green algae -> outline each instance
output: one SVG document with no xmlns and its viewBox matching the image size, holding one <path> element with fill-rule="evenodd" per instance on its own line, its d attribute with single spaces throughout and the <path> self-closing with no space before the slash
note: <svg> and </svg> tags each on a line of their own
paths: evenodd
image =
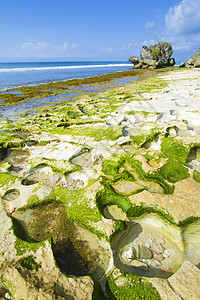
<svg viewBox="0 0 200 300">
<path fill-rule="evenodd" d="M 127 228 L 127 226 L 125 222 L 121 220 L 115 220 L 115 230 L 110 237 L 110 241 L 111 243 L 113 239 L 122 231 L 126 230 Z"/>
<path fill-rule="evenodd" d="M 193 178 L 196 182 L 200 183 L 200 172 L 199 172 L 196 170 L 194 170 L 193 173 Z"/>
<path fill-rule="evenodd" d="M 26 240 L 25 239 L 24 231 L 18 222 L 13 218 L 12 219 L 12 228 L 14 232 L 16 238 L 15 243 L 15 248 L 18 256 L 20 256 L 26 253 L 34 252 L 35 253 L 39 248 L 44 246 L 45 244 L 45 242 L 30 242 Z"/>
<path fill-rule="evenodd" d="M 125 168 L 127 163 L 132 169 L 128 169 L 129 173 L 135 177 L 137 182 L 137 178 L 138 179 L 144 180 L 144 184 L 153 181 L 161 186 L 165 194 L 173 194 L 174 190 L 174 186 L 172 186 L 166 183 L 162 176 L 157 172 L 147 173 L 142 169 L 142 163 L 139 161 L 135 159 L 130 156 L 127 156 L 125 162 Z"/>
<path fill-rule="evenodd" d="M 125 111 L 124 113 L 128 115 L 131 115 L 140 114 L 146 117 L 150 115 L 159 114 L 159 112 L 154 112 L 154 113 L 146 111 Z"/>
<path fill-rule="evenodd" d="M 200 220 L 200 217 L 196 216 L 191 216 L 183 220 L 181 220 L 178 222 L 178 226 L 181 227 L 182 230 L 184 230 L 184 228 L 185 228 L 189 225 L 195 222 Z"/>
<path fill-rule="evenodd" d="M 179 181 L 190 177 L 189 171 L 188 170 L 184 165 L 184 164 L 178 161 L 173 160 L 169 160 L 167 163 L 160 168 L 160 172 L 159 172 L 163 177 L 163 178 L 172 183 L 175 183 Z"/>
<path fill-rule="evenodd" d="M 152 205 L 146 204 L 141 202 L 140 205 L 137 205 L 133 204 L 129 209 L 127 212 L 127 215 L 129 219 L 133 219 L 137 217 L 139 217 L 146 214 L 155 214 L 159 216 L 164 220 L 166 221 L 166 220 L 170 223 L 174 225 L 177 225 L 170 213 L 165 209 L 157 205 L 153 204 Z"/>
<path fill-rule="evenodd" d="M 152 192 L 161 192 L 161 189 L 164 194 L 173 194 L 174 190 L 174 186 L 167 183 L 164 178 L 162 174 L 156 171 L 147 173 L 143 170 L 142 166 L 142 162 L 135 159 L 134 158 L 137 153 L 130 155 L 121 156 L 117 159 L 109 159 L 104 161 L 102 168 L 103 173 L 108 176 L 112 176 L 112 179 L 110 179 L 110 184 L 113 185 L 121 181 L 132 181 L 143 186 L 135 190 L 132 194 L 138 193 L 146 189 Z M 119 191 L 115 193 L 120 194 Z M 121 167 L 121 171 L 119 171 Z"/>
<path fill-rule="evenodd" d="M 104 187 L 104 189 L 96 194 L 96 200 L 98 208 L 101 214 L 104 216 L 104 208 L 107 206 L 113 205 L 117 205 L 120 208 L 125 212 L 131 207 L 131 204 L 127 196 L 117 194 L 109 182 L 105 177 L 103 177 L 101 182 Z"/>
<path fill-rule="evenodd" d="M 183 163 L 186 163 L 186 161 L 190 152 L 190 148 L 185 146 L 184 146 L 182 141 L 179 141 L 172 137 L 166 137 L 168 138 L 164 138 L 161 144 L 161 149 L 164 154 L 168 157 L 179 161 Z"/>
<path fill-rule="evenodd" d="M 115 160 L 107 159 L 108 160 L 104 160 L 102 167 L 102 172 L 103 170 L 104 174 L 109 175 L 116 175 L 118 172 L 120 167 L 120 163 L 119 162 Z"/>
<path fill-rule="evenodd" d="M 48 142 L 50 141 L 41 140 L 40 141 L 38 145 L 39 146 L 45 146 L 50 143 Z"/>
<path fill-rule="evenodd" d="M 91 199 L 88 199 L 88 190 L 92 189 L 92 184 L 91 186 L 83 189 L 75 190 L 67 190 L 59 186 L 52 188 L 52 193 L 45 199 L 54 199 L 57 201 L 61 202 L 66 206 L 68 218 L 75 222 L 81 226 L 88 229 L 90 232 L 94 233 L 97 237 L 102 238 L 108 239 L 107 234 L 99 227 L 95 224 L 102 220 L 102 216 L 99 211 L 96 205 L 90 207 L 91 203 Z"/>
<path fill-rule="evenodd" d="M 126 71 L 108 74 L 91 77 L 87 78 L 79 79 L 74 79 L 66 81 L 53 82 L 46 84 L 41 84 L 37 86 L 26 86 L 15 89 L 10 90 L 7 92 L 0 92 L 0 99 L 2 100 L 2 104 L 13 105 L 17 104 L 20 102 L 24 102 L 28 100 L 35 99 L 44 98 L 52 96 L 59 96 L 59 94 L 63 94 L 68 87 L 79 86 L 86 84 L 92 84 L 111 81 L 115 78 L 120 78 L 128 76 L 135 76 L 140 73 L 135 70 L 131 71 Z M 19 94 L 12 93 L 16 92 Z"/>
<path fill-rule="evenodd" d="M 155 140 L 159 136 L 157 135 L 161 132 L 156 128 L 152 128 L 149 133 L 145 133 L 140 135 L 134 135 L 136 136 L 131 135 L 130 137 L 137 145 L 142 147 L 147 142 L 151 142 Z"/>
<path fill-rule="evenodd" d="M 4 149 L 9 148 L 15 148 L 20 147 L 18 148 L 25 146 L 25 140 L 22 138 L 18 137 L 18 136 L 11 133 L 1 133 L 0 138 L 0 146 L 4 148 Z"/>
<path fill-rule="evenodd" d="M 103 125 L 101 126 L 92 126 L 88 127 L 82 126 L 83 127 L 79 126 L 70 127 L 62 129 L 58 128 L 52 129 L 50 129 L 47 131 L 53 134 L 58 134 L 62 135 L 66 134 L 71 135 L 84 136 L 88 137 L 95 138 L 95 140 L 99 141 L 104 139 L 113 141 L 117 139 L 122 136 L 122 129 L 119 127 L 114 127 Z"/>
<path fill-rule="evenodd" d="M 15 181 L 18 180 L 18 177 L 5 173 L 0 173 L 0 186 L 5 188 L 6 189 L 7 187 L 12 185 L 12 183 L 13 185 Z"/>
<path fill-rule="evenodd" d="M 14 292 L 14 288 L 12 282 L 6 279 L 3 274 L 1 275 L 0 276 L 0 284 L 4 286 L 8 289 L 11 294 L 15 293 Z M 14 297 L 10 298 L 13 299 L 14 299 Z"/>
<path fill-rule="evenodd" d="M 130 274 L 118 269 L 114 269 L 112 273 L 108 276 L 107 275 L 107 279 L 110 290 L 115 298 L 114 299 L 120 300 L 127 299 L 134 300 L 147 299 L 156 300 L 160 300 L 161 298 L 159 294 L 155 288 L 147 279 Z"/>
<path fill-rule="evenodd" d="M 18 262 L 23 268 L 33 271 L 31 270 L 35 270 L 37 271 L 40 267 L 41 269 L 41 264 L 38 264 L 35 260 L 33 255 L 29 255 L 31 256 L 28 256 L 19 260 Z"/>
</svg>

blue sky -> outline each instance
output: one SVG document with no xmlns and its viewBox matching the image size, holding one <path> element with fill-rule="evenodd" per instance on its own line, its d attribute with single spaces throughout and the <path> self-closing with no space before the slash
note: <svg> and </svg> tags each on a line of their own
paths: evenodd
<svg viewBox="0 0 200 300">
<path fill-rule="evenodd" d="M 0 61 L 26 61 L 69 60 L 127 60 L 129 56 L 135 55 L 139 56 L 142 45 L 148 45 L 153 44 L 161 40 L 171 42 L 174 52 L 173 56 L 178 60 L 187 60 L 200 46 L 200 0 L 169 0 L 167 1 L 155 0 L 148 1 L 144 0 L 137 1 L 131 0 L 70 0 L 0 0 Z"/>
</svg>

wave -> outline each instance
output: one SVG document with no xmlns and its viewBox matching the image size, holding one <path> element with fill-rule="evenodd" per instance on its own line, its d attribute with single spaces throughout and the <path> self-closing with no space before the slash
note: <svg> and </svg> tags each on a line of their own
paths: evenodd
<svg viewBox="0 0 200 300">
<path fill-rule="evenodd" d="M 38 67 L 20 68 L 8 68 L 0 69 L 0 73 L 11 72 L 19 72 L 36 71 L 41 71 L 54 70 L 77 69 L 82 68 L 90 68 L 113 67 L 120 67 L 131 66 L 131 64 L 106 64 L 102 65 L 88 65 L 70 66 L 64 66 L 46 67 Z"/>
</svg>

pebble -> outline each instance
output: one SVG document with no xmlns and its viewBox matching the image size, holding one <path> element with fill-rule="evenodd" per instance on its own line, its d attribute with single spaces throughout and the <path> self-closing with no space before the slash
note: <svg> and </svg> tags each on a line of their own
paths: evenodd
<svg viewBox="0 0 200 300">
<path fill-rule="evenodd" d="M 151 250 L 148 248 L 144 246 L 140 246 L 139 249 L 139 257 L 142 259 L 148 259 L 152 258 L 153 255 Z"/>
</svg>

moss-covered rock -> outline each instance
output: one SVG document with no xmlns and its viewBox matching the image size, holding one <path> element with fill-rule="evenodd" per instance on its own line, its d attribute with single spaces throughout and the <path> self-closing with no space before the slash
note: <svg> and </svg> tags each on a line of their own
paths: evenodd
<svg viewBox="0 0 200 300">
<path fill-rule="evenodd" d="M 200 183 L 200 172 L 199 172 L 196 170 L 194 170 L 193 173 L 193 177 L 196 182 Z"/>
<path fill-rule="evenodd" d="M 164 138 L 161 144 L 161 149 L 164 154 L 168 157 L 179 161 L 183 163 L 185 163 L 190 152 L 190 148 L 183 145 L 183 142 L 175 139 L 176 138 L 170 137 Z"/>
<path fill-rule="evenodd" d="M 35 270 L 37 271 L 40 267 L 41 269 L 41 264 L 38 264 L 35 260 L 33 255 L 30 255 L 30 256 L 20 259 L 18 262 L 21 266 L 29 270 Z"/>
<path fill-rule="evenodd" d="M 187 178 L 190 177 L 189 171 L 188 170 L 184 165 L 184 164 L 178 161 L 172 160 L 170 160 L 160 168 L 160 174 L 168 181 L 172 183 L 175 183 L 179 181 Z"/>
<path fill-rule="evenodd" d="M 117 300 L 128 299 L 132 300 L 147 299 L 157 300 L 161 299 L 159 294 L 156 290 L 154 286 L 144 278 L 129 274 L 119 269 L 115 268 L 112 272 L 107 278 L 109 287 L 113 295 Z"/>
<path fill-rule="evenodd" d="M 97 193 L 96 197 L 97 205 L 101 214 L 105 216 L 104 213 L 104 208 L 107 206 L 115 205 L 121 209 L 122 209 L 123 212 L 126 212 L 131 206 L 130 201 L 129 201 L 127 196 L 120 195 L 116 193 L 106 178 L 103 178 L 102 183 L 104 186 L 104 190 L 101 191 Z"/>
</svg>

